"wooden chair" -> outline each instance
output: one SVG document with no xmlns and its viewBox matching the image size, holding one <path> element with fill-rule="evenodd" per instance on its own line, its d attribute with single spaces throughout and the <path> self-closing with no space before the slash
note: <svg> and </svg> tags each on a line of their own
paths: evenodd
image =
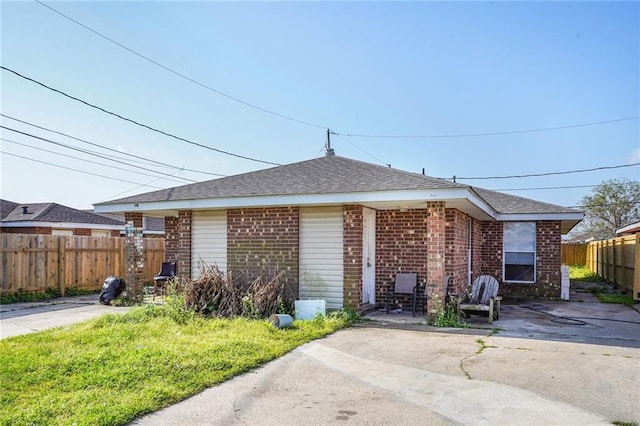
<svg viewBox="0 0 640 426">
<path fill-rule="evenodd" d="M 494 319 L 499 320 L 500 303 L 503 297 L 497 295 L 499 287 L 499 283 L 494 277 L 487 275 L 483 275 L 476 278 L 473 282 L 469 300 L 463 303 L 460 298 L 457 305 L 458 314 L 463 314 L 465 315 L 473 313 L 487 313 L 489 318 L 488 322 L 491 324 Z"/>
<path fill-rule="evenodd" d="M 175 277 L 176 272 L 177 262 L 163 262 L 161 267 L 161 271 L 154 277 L 153 300 L 154 300 L 157 293 L 157 289 L 160 288 L 161 296 L 165 285 L 167 281 Z"/>
<path fill-rule="evenodd" d="M 413 303 L 412 310 L 415 316 L 415 305 L 417 285 L 417 273 L 399 273 L 395 275 L 395 281 L 394 286 L 389 286 L 387 290 L 385 307 L 386 309 L 386 313 L 389 314 L 389 308 L 392 298 L 395 304 L 398 297 L 402 297 L 411 296 Z"/>
</svg>

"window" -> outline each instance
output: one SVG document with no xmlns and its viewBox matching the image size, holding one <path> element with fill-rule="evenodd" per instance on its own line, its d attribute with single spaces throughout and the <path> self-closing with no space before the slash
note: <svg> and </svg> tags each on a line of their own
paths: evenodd
<svg viewBox="0 0 640 426">
<path fill-rule="evenodd" d="M 535 282 L 536 224 L 533 222 L 506 222 L 504 226 L 503 250 L 504 254 L 503 261 L 503 273 L 504 281 L 532 283 Z"/>
</svg>

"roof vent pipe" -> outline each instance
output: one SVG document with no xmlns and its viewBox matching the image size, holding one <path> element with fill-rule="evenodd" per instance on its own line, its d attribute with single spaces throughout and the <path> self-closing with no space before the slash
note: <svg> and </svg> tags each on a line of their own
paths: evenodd
<svg viewBox="0 0 640 426">
<path fill-rule="evenodd" d="M 28 210 L 28 206 L 22 206 L 22 214 L 24 215 L 29 214 Z"/>
</svg>

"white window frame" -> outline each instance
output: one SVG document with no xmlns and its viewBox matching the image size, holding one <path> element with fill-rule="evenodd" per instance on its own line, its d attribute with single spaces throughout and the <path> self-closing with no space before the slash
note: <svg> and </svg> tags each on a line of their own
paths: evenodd
<svg viewBox="0 0 640 426">
<path fill-rule="evenodd" d="M 518 283 L 533 284 L 536 282 L 537 272 L 537 222 L 503 222 L 503 245 L 502 268 L 502 276 L 504 282 L 513 283 Z M 512 224 L 518 224 L 523 223 L 533 224 L 534 229 L 533 236 L 533 252 L 529 251 L 519 251 L 509 250 L 509 253 L 533 253 L 533 281 L 511 280 L 507 279 L 506 274 L 506 269 L 507 249 L 505 241 L 506 227 Z"/>
</svg>

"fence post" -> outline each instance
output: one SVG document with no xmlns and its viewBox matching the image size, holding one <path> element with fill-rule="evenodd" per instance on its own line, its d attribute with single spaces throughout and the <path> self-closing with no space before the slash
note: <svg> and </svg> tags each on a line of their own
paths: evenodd
<svg viewBox="0 0 640 426">
<path fill-rule="evenodd" d="M 634 251 L 635 249 L 634 270 L 634 274 L 633 297 L 634 300 L 640 300 L 640 233 L 635 233 L 635 244 Z"/>
<path fill-rule="evenodd" d="M 65 241 L 65 236 L 57 236 L 58 246 L 58 288 L 59 286 L 61 296 L 65 296 L 65 270 L 66 264 Z"/>
</svg>

